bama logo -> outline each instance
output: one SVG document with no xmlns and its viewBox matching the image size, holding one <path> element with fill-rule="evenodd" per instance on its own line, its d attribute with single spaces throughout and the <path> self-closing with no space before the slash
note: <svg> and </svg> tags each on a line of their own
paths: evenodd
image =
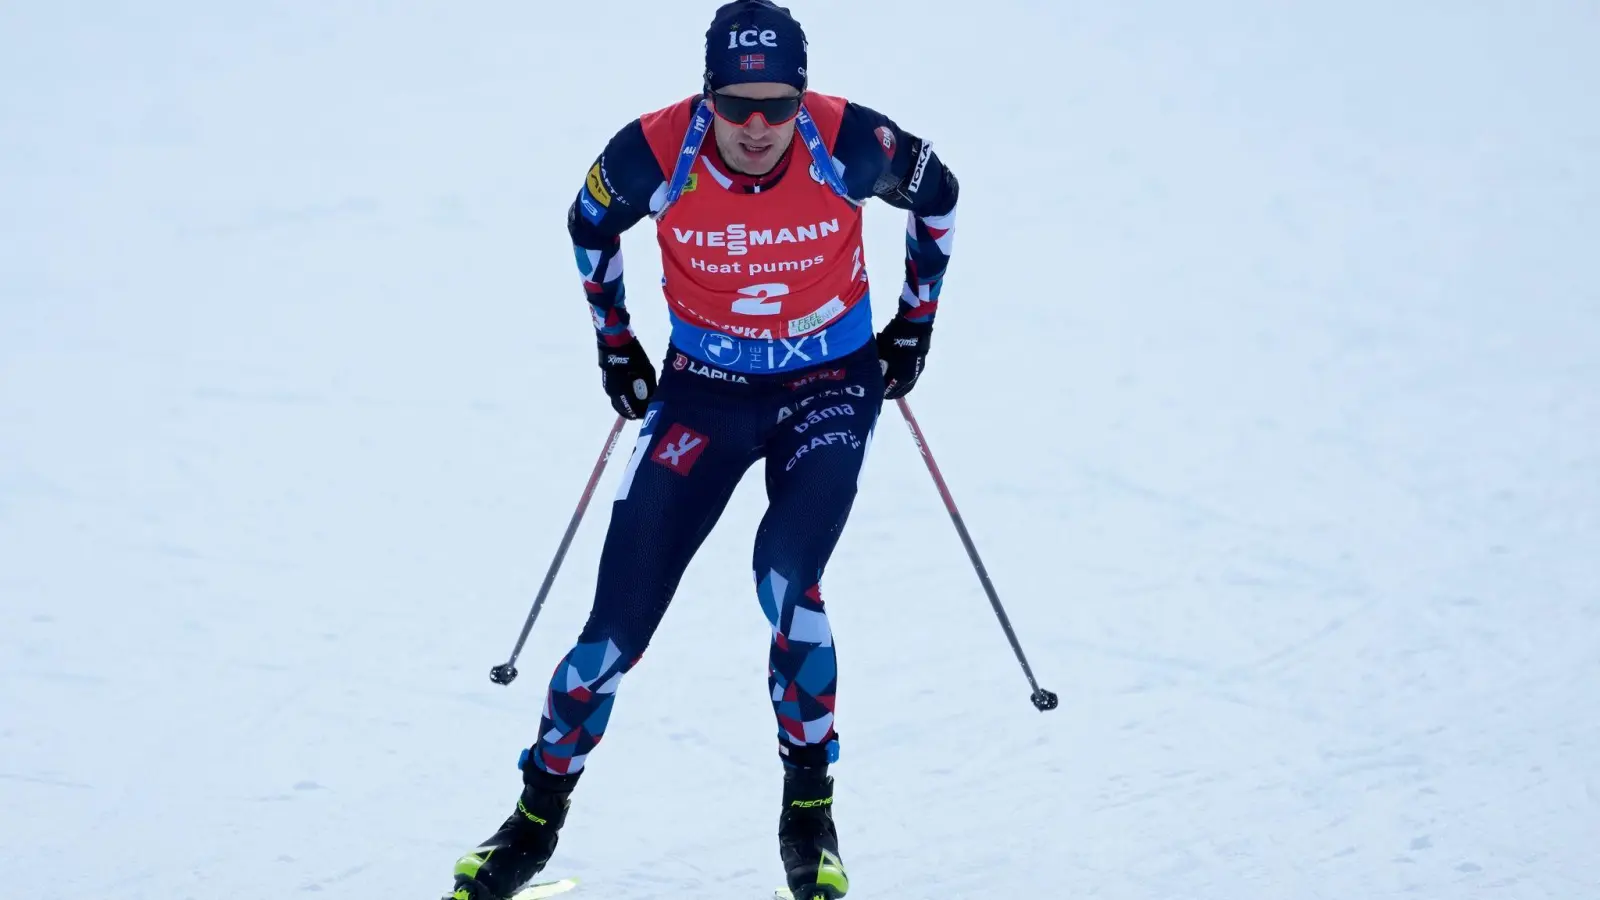
<svg viewBox="0 0 1600 900">
<path fill-rule="evenodd" d="M 726 230 L 710 232 L 673 228 L 674 235 L 679 244 L 701 247 L 723 247 L 730 256 L 742 256 L 748 254 L 750 246 L 765 246 L 821 240 L 840 231 L 839 219 L 834 219 L 809 225 L 771 229 L 751 230 L 743 223 L 728 224 Z"/>
<path fill-rule="evenodd" d="M 669 429 L 651 452 L 652 460 L 678 474 L 687 476 L 706 447 L 709 441 L 705 436 L 681 425 L 675 425 Z"/>
</svg>

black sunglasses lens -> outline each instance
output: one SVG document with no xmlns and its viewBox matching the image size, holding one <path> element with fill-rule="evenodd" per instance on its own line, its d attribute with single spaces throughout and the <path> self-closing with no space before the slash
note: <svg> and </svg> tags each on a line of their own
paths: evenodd
<svg viewBox="0 0 1600 900">
<path fill-rule="evenodd" d="M 712 93 L 714 109 L 720 116 L 736 124 L 745 124 L 758 112 L 770 125 L 785 122 L 797 116 L 801 101 L 800 96 L 765 99 L 754 99 L 738 97 L 719 93 Z"/>
</svg>

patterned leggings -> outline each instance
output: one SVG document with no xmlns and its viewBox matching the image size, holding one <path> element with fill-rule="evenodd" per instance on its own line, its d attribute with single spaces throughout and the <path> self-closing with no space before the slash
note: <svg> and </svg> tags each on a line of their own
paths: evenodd
<svg viewBox="0 0 1600 900">
<path fill-rule="evenodd" d="M 820 578 L 848 517 L 862 465 L 882 403 L 883 386 L 875 348 L 871 344 L 830 366 L 779 375 L 732 375 L 670 351 L 657 398 L 646 416 L 615 503 L 601 561 L 593 609 L 576 645 L 555 668 L 530 763 L 552 774 L 576 774 L 602 738 L 620 680 L 639 660 L 666 611 L 682 575 L 749 467 L 764 457 L 769 506 L 756 535 L 753 563 L 757 597 L 772 628 L 769 685 L 779 728 L 780 754 L 788 761 L 812 764 L 838 755 L 833 713 L 837 671 L 832 636 L 819 588 Z"/>
</svg>

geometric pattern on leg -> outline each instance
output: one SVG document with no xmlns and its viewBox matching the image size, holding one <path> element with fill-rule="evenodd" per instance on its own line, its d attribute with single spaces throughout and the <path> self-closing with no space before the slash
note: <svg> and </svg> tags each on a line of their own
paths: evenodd
<svg viewBox="0 0 1600 900">
<path fill-rule="evenodd" d="M 552 677 L 532 759 L 538 767 L 553 774 L 569 775 L 581 772 L 588 755 L 602 739 L 621 677 L 638 662 L 639 657 L 626 660 L 613 640 L 607 640 L 577 644 L 556 667 Z"/>
<path fill-rule="evenodd" d="M 769 659 L 769 689 L 779 728 L 780 741 L 796 747 L 824 745 L 835 740 L 834 713 L 837 684 L 837 664 L 832 633 L 817 584 L 798 585 L 771 569 L 763 577 L 758 574 L 757 589 L 762 608 L 772 626 L 772 644 Z"/>
</svg>

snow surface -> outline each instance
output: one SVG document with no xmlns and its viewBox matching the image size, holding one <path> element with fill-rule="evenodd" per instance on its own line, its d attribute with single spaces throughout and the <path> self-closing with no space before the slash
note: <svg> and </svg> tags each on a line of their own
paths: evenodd
<svg viewBox="0 0 1600 900">
<path fill-rule="evenodd" d="M 903 427 L 887 419 L 826 589 L 842 654 L 838 817 L 859 898 L 1578 898 L 1600 896 L 1600 122 L 1600 9 L 1590 2 L 1061 3 L 791 0 L 810 31 L 814 85 L 877 107 L 934 141 L 963 179 L 960 229 L 930 370 L 912 400 L 1058 712 L 1038 714 Z M 609 423 L 563 218 L 591 157 L 625 120 L 694 91 L 709 3 L 117 2 L 0 4 L 0 896 L 34 898 L 436 897 L 456 856 L 499 823 L 518 789 L 513 759 L 535 729 L 545 677 L 585 617 L 607 504 L 585 524 L 510 690 L 485 677 L 509 648 Z M 626 683 L 552 866 L 602 898 L 761 898 L 776 884 L 777 769 L 764 678 L 767 633 L 745 570 L 762 492 L 748 483 L 701 554 L 645 662 Z M 658 351 L 667 333 L 648 227 L 626 244 L 639 331 Z M 882 298 L 900 273 L 900 214 L 873 207 L 868 243 Z"/>
</svg>

